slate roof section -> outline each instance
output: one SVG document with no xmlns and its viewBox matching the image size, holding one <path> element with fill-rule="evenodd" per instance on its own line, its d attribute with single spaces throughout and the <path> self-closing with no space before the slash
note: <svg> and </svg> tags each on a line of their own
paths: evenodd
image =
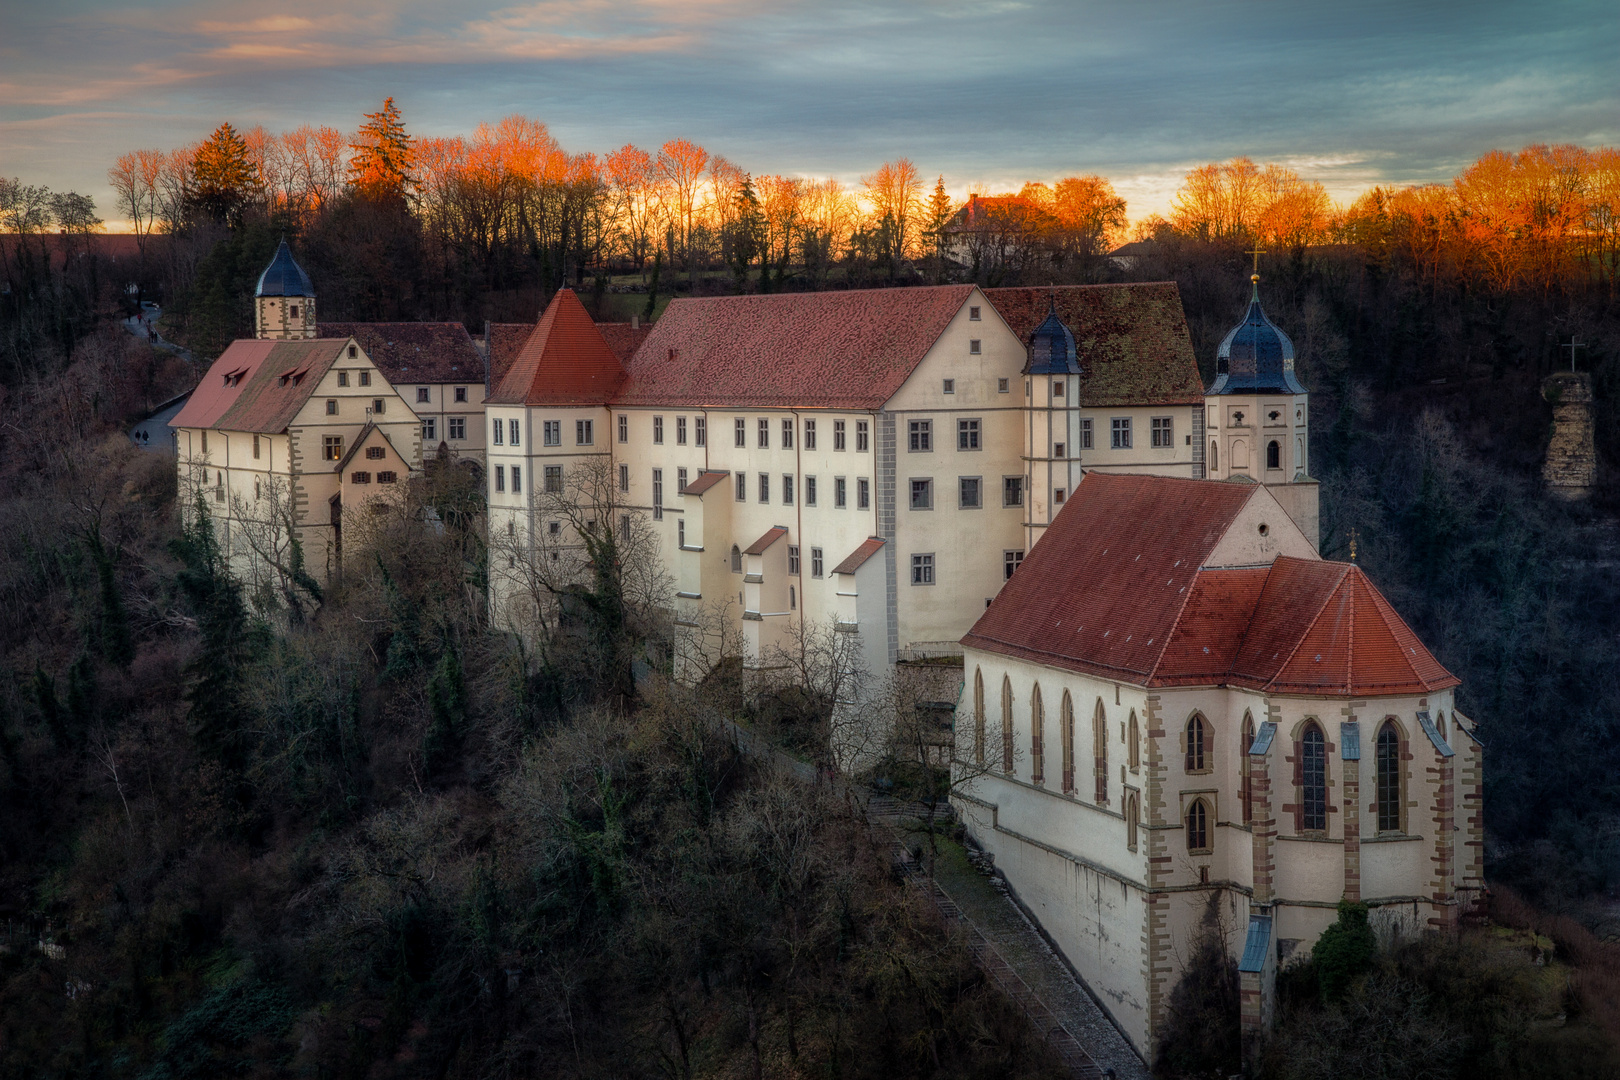
<svg viewBox="0 0 1620 1080">
<path fill-rule="evenodd" d="M 315 296 L 311 279 L 293 257 L 287 242 L 282 239 L 274 256 L 257 281 L 255 292 L 255 297 L 278 296 L 306 298 Z"/>
<path fill-rule="evenodd" d="M 1026 341 L 1047 316 L 1049 302 L 1075 337 L 1077 358 L 1082 370 L 1079 404 L 1088 407 L 1197 404 L 1203 402 L 1203 388 L 1176 283 L 1172 282 L 1105 285 L 986 289 L 983 293 L 1020 339 Z"/>
<path fill-rule="evenodd" d="M 345 349 L 349 339 L 302 339 L 289 341 L 235 340 L 213 364 L 181 411 L 170 423 L 172 427 L 202 428 L 271 434 L 283 432 Z M 226 374 L 234 376 L 227 385 Z"/>
<path fill-rule="evenodd" d="M 719 483 L 729 475 L 729 471 L 703 471 L 678 493 L 684 495 L 702 495 Z"/>
<path fill-rule="evenodd" d="M 490 373 L 490 389 L 498 387 L 535 329 L 535 323 L 491 323 L 486 325 L 485 353 Z"/>
<path fill-rule="evenodd" d="M 784 527 L 778 526 L 769 529 L 744 551 L 745 555 L 762 555 L 773 544 L 787 535 L 788 530 Z"/>
<path fill-rule="evenodd" d="M 881 550 L 885 542 L 884 538 L 873 536 L 865 541 L 830 572 L 834 574 L 852 574 L 857 572 L 864 563 Z"/>
<path fill-rule="evenodd" d="M 508 370 L 487 401 L 499 405 L 575 405 L 604 404 L 614 399 L 625 378 L 625 369 L 573 291 L 564 287 L 556 294 Z"/>
<path fill-rule="evenodd" d="M 320 322 L 317 335 L 322 338 L 354 337 L 366 354 L 392 384 L 478 384 L 484 381 L 484 360 L 463 324 L 452 322 L 437 323 L 415 322 L 367 323 Z"/>
<path fill-rule="evenodd" d="M 959 285 L 774 295 L 677 299 L 671 302 L 629 364 L 629 379 L 617 400 L 621 404 L 705 407 L 787 407 L 873 410 L 892 398 L 966 301 L 974 286 Z"/>
<path fill-rule="evenodd" d="M 1369 697 L 1430 693 L 1461 682 L 1441 666 L 1356 565 L 1279 556 L 1269 566 L 1206 568 L 1202 565 L 1257 488 L 1209 481 L 1088 473 L 1062 512 L 962 643 L 1050 666 L 1151 686 L 1230 685 L 1281 693 L 1336 697 Z"/>
</svg>

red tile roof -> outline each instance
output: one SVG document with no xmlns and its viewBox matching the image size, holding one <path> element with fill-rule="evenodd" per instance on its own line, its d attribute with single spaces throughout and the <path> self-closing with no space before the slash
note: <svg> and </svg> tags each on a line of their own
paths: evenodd
<svg viewBox="0 0 1620 1080">
<path fill-rule="evenodd" d="M 1080 386 L 1080 405 L 1102 407 L 1142 404 L 1193 404 L 1203 402 L 1203 388 L 1176 283 L 1172 282 L 1138 284 L 986 289 L 984 294 L 1016 334 L 1025 341 L 1047 314 L 1050 301 L 1076 338 L 1077 356 L 1084 372 Z"/>
<path fill-rule="evenodd" d="M 703 471 L 678 493 L 682 494 L 701 495 L 716 485 L 728 475 L 728 471 Z"/>
<path fill-rule="evenodd" d="M 172 427 L 206 428 L 259 433 L 278 433 L 285 430 L 346 346 L 348 338 L 283 341 L 239 340 L 232 343 L 210 368 L 186 404 L 170 423 Z"/>
<path fill-rule="evenodd" d="M 535 324 L 527 323 L 488 323 L 484 349 L 490 372 L 490 384 L 491 390 L 500 384 L 535 328 Z"/>
<path fill-rule="evenodd" d="M 1258 487 L 1217 482 L 1089 473 L 1056 519 L 962 644 L 1055 667 L 1151 686 L 1236 685 L 1273 692 L 1345 697 L 1427 693 L 1460 683 L 1426 649 L 1361 571 L 1353 565 L 1280 556 L 1268 567 L 1202 568 L 1203 563 Z"/>
<path fill-rule="evenodd" d="M 597 327 L 622 364 L 627 365 L 641 345 L 651 333 L 653 327 L 649 324 L 642 324 L 634 326 L 628 323 L 598 323 Z"/>
<path fill-rule="evenodd" d="M 323 338 L 355 338 L 367 355 L 394 385 L 413 384 L 482 383 L 485 377 L 484 361 L 464 325 L 457 323 L 398 322 L 390 323 L 323 323 L 318 323 L 318 335 Z"/>
<path fill-rule="evenodd" d="M 865 562 L 882 549 L 885 542 L 883 538 L 874 536 L 869 538 L 860 545 L 830 572 L 834 574 L 854 574 Z"/>
<path fill-rule="evenodd" d="M 973 287 L 962 285 L 777 295 L 678 299 L 672 301 L 628 366 L 630 377 L 617 401 L 625 404 L 876 409 L 893 396 L 966 301 Z"/>
<path fill-rule="evenodd" d="M 744 554 L 751 555 L 761 555 L 772 545 L 786 535 L 788 531 L 785 527 L 777 526 L 768 530 L 746 549 Z"/>
<path fill-rule="evenodd" d="M 488 400 L 494 404 L 601 404 L 612 400 L 625 379 L 624 368 L 573 291 L 565 288 L 558 291 L 511 366 Z"/>
</svg>

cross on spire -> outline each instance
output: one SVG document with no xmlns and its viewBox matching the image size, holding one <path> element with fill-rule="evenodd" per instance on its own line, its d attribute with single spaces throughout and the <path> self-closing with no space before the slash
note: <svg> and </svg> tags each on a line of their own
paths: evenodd
<svg viewBox="0 0 1620 1080">
<path fill-rule="evenodd" d="M 1258 278 L 1258 260 L 1261 255 L 1267 253 L 1259 247 L 1257 243 L 1256 248 L 1246 253 L 1253 255 L 1253 273 L 1256 279 Z"/>
</svg>

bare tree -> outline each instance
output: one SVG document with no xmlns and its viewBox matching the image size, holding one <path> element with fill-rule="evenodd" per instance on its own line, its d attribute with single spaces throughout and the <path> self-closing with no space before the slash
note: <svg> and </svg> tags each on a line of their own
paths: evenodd
<svg viewBox="0 0 1620 1080">
<path fill-rule="evenodd" d="M 798 727 L 821 772 L 852 771 L 872 756 L 879 737 L 868 712 L 872 675 L 865 667 L 859 633 L 842 628 L 835 617 L 819 622 L 799 620 L 789 623 L 776 643 L 767 648 L 756 664 L 763 677 L 755 692 L 772 692 L 791 714 L 786 718 Z"/>
<path fill-rule="evenodd" d="M 322 602 L 322 590 L 307 570 L 302 542 L 295 520 L 295 504 L 290 483 L 283 477 L 273 475 L 254 479 L 254 497 L 232 491 L 228 505 L 235 534 L 247 545 L 248 553 L 246 581 L 249 597 L 264 615 L 280 609 L 295 625 Z"/>
</svg>

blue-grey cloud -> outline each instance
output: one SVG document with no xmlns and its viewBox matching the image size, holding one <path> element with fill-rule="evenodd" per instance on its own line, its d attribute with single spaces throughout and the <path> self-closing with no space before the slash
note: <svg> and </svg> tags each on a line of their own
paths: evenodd
<svg viewBox="0 0 1620 1080">
<path fill-rule="evenodd" d="M 1442 180 L 1487 149 L 1541 142 L 1620 143 L 1620 24 L 1608 3 L 1279 3 L 1269 0 L 1124 2 L 744 3 L 733 0 L 491 0 L 453 5 L 377 0 L 286 0 L 274 6 L 230 0 L 153 3 L 71 2 L 49 6 L 0 0 L 0 172 L 104 196 L 106 165 L 123 149 L 188 143 L 225 119 L 275 130 L 306 122 L 347 127 L 392 93 L 416 133 L 450 134 L 516 111 L 545 121 L 570 150 L 608 150 L 630 140 L 649 147 L 681 134 L 751 169 L 853 177 L 901 153 L 958 189 L 1094 171 L 1112 176 L 1138 212 L 1161 206 L 1186 166 L 1241 154 L 1291 164 L 1343 195 L 1369 183 Z"/>
</svg>

